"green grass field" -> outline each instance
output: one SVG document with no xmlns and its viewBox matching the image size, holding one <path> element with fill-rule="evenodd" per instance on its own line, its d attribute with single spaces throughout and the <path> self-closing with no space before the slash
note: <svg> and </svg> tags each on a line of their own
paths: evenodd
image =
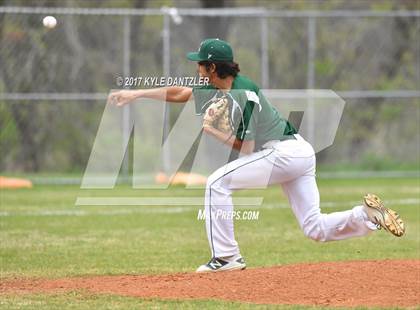
<svg viewBox="0 0 420 310">
<path fill-rule="evenodd" d="M 30 190 L 1 190 L 1 275 L 3 279 L 15 277 L 44 277 L 53 278 L 82 275 L 147 274 L 182 272 L 191 272 L 210 257 L 203 221 L 197 219 L 198 206 L 173 207 L 169 206 L 93 206 L 78 207 L 74 205 L 78 196 L 181 196 L 186 194 L 186 190 L 180 187 L 174 187 L 162 192 L 137 190 L 122 185 L 113 190 L 81 190 L 76 186 L 37 186 Z M 304 237 L 279 187 L 273 187 L 266 190 L 243 191 L 234 196 L 264 196 L 264 204 L 259 207 L 241 207 L 260 211 L 258 221 L 236 221 L 236 236 L 249 268 L 304 262 L 398 258 L 419 258 L 420 230 L 420 188 L 418 179 L 406 179 L 320 180 L 321 206 L 325 213 L 348 209 L 359 203 L 365 192 L 374 192 L 400 213 L 407 225 L 407 234 L 402 238 L 396 238 L 384 232 L 378 232 L 367 237 L 331 243 L 316 243 Z M 251 308 L 252 305 L 209 300 L 199 301 L 177 301 L 143 300 L 136 298 L 107 295 L 91 295 L 81 291 L 63 294 L 45 295 L 40 294 L 18 295 L 4 295 L 0 297 L 0 306 L 5 309 L 69 308 L 74 309 L 99 308 L 103 309 L 166 308 Z M 187 196 L 202 196 L 203 190 L 188 190 Z M 294 309 L 302 307 L 278 306 L 282 309 Z"/>
</svg>

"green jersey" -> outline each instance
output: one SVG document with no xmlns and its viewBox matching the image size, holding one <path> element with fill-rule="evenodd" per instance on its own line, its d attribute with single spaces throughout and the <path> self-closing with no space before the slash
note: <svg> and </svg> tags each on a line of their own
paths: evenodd
<svg viewBox="0 0 420 310">
<path fill-rule="evenodd" d="M 257 151 L 265 142 L 273 140 L 283 140 L 290 139 L 290 136 L 297 133 L 296 129 L 285 119 L 279 113 L 268 101 L 264 96 L 257 85 L 245 76 L 241 75 L 237 75 L 234 80 L 231 89 L 227 94 L 229 105 L 232 126 L 237 139 L 242 140 L 255 140 L 255 144 Z M 223 93 L 211 85 L 204 86 L 193 88 L 193 92 L 195 103 L 196 113 L 200 115 L 204 113 L 208 106 L 209 101 L 213 98 L 223 96 Z"/>
</svg>

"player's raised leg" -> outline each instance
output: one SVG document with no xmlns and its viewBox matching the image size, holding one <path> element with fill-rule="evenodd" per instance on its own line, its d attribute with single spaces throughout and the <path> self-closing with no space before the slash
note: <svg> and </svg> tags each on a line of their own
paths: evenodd
<svg viewBox="0 0 420 310">
<path fill-rule="evenodd" d="M 292 181 L 282 184 L 283 189 L 288 198 L 293 211 L 298 221 L 301 228 L 306 236 L 316 241 L 332 241 L 364 236 L 375 230 L 379 227 L 383 227 L 388 231 L 397 236 L 401 236 L 404 232 L 404 224 L 395 211 L 385 208 L 376 195 L 367 195 L 365 198 L 365 205 L 356 206 L 350 210 L 326 214 L 322 214 L 319 206 L 319 195 L 314 175 L 304 175 Z"/>
<path fill-rule="evenodd" d="M 331 241 L 363 236 L 376 229 L 375 225 L 371 224 L 370 222 L 366 221 L 363 210 L 363 206 L 357 206 L 350 210 L 340 212 L 336 212 L 328 214 L 322 214 L 320 208 L 320 199 L 315 177 L 311 175 L 303 175 L 294 180 L 282 184 L 283 189 L 289 201 L 291 207 L 296 217 L 301 228 L 306 236 L 316 241 Z"/>
</svg>

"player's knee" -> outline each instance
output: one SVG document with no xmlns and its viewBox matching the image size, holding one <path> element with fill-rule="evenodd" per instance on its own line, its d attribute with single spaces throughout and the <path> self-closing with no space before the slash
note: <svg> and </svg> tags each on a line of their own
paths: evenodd
<svg viewBox="0 0 420 310">
<path fill-rule="evenodd" d="M 210 175 L 207 181 L 206 188 L 209 192 L 210 191 L 221 193 L 226 193 L 226 188 L 225 190 L 224 185 L 223 178 L 212 177 L 214 176 L 212 175 Z"/>
<path fill-rule="evenodd" d="M 309 238 L 317 242 L 325 242 L 326 240 L 325 235 L 319 223 L 311 223 L 310 225 L 306 225 L 303 229 L 304 235 Z"/>
<path fill-rule="evenodd" d="M 206 188 L 209 189 L 216 181 L 217 183 L 217 175 L 213 174 L 209 175 L 211 176 L 208 176 L 206 184 Z"/>
</svg>

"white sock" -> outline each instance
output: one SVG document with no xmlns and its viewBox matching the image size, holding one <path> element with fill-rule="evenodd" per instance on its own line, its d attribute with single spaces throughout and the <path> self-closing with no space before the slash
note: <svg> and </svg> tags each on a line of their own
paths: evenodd
<svg viewBox="0 0 420 310">
<path fill-rule="evenodd" d="M 354 208 L 355 213 L 363 219 L 367 227 L 371 230 L 377 230 L 377 226 L 370 220 L 365 208 L 367 208 L 366 207 L 362 205 Z"/>
</svg>

